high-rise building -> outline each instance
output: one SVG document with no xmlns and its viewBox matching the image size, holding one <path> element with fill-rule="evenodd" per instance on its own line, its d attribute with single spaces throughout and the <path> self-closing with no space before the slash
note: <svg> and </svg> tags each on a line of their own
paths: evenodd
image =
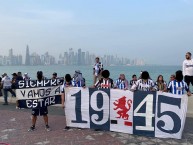
<svg viewBox="0 0 193 145">
<path fill-rule="evenodd" d="M 78 49 L 78 58 L 77 65 L 81 65 L 83 63 L 81 62 L 82 56 L 81 58 L 82 54 L 81 49 L 82 48 Z"/>
<path fill-rule="evenodd" d="M 85 65 L 85 52 L 82 52 L 81 57 L 81 65 Z"/>
<path fill-rule="evenodd" d="M 68 65 L 68 61 L 69 63 L 68 58 L 68 52 L 64 52 L 64 65 Z"/>
<path fill-rule="evenodd" d="M 26 50 L 26 54 L 25 65 L 30 65 L 30 59 L 29 48 L 27 44 Z"/>
<path fill-rule="evenodd" d="M 9 49 L 9 60 L 10 64 L 8 65 L 13 65 L 14 63 L 13 53 L 13 49 L 11 49 L 13 48 Z"/>
</svg>

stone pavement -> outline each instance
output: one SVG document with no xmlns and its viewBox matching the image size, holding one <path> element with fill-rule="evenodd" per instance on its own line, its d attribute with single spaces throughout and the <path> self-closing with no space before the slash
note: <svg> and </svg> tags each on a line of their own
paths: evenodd
<svg viewBox="0 0 193 145">
<path fill-rule="evenodd" d="M 45 129 L 44 123 L 42 117 L 38 117 L 36 126 L 36 130 L 32 132 L 27 131 L 31 124 L 31 110 L 25 109 L 15 109 L 15 105 L 16 104 L 12 103 L 7 106 L 1 105 L 0 103 L 0 144 L 5 143 L 12 145 L 189 145 L 193 144 L 193 117 L 187 117 L 182 140 L 172 139 L 167 139 L 139 136 L 122 133 L 102 131 L 95 131 L 88 129 L 82 129 L 80 130 L 75 128 L 69 131 L 65 131 L 61 130 L 65 127 L 65 117 L 61 108 L 62 107 L 52 106 L 48 107 L 49 109 L 49 124 L 53 131 L 47 132 Z"/>
</svg>

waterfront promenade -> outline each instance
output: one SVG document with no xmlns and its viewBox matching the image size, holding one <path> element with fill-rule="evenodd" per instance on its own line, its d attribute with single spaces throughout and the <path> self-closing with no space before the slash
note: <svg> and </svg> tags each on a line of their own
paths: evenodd
<svg viewBox="0 0 193 145">
<path fill-rule="evenodd" d="M 169 139 L 155 138 L 140 136 L 126 134 L 122 133 L 103 131 L 95 131 L 88 129 L 77 129 L 75 128 L 71 130 L 67 131 L 62 130 L 65 126 L 65 117 L 62 109 L 59 105 L 47 107 L 49 108 L 49 124 L 53 131 L 47 132 L 44 127 L 44 123 L 42 117 L 38 117 L 36 128 L 38 128 L 33 132 L 29 132 L 27 131 L 31 124 L 31 109 L 15 109 L 15 98 L 9 98 L 9 102 L 12 102 L 7 106 L 1 105 L 4 97 L 0 97 L 0 143 L 6 143 L 12 145 L 122 145 L 126 144 L 131 145 L 171 145 L 169 144 L 176 145 L 189 145 L 193 144 L 193 107 L 192 103 L 193 101 L 193 97 L 189 98 L 189 104 L 187 118 L 184 131 L 183 136 L 181 140 L 173 139 Z"/>
</svg>

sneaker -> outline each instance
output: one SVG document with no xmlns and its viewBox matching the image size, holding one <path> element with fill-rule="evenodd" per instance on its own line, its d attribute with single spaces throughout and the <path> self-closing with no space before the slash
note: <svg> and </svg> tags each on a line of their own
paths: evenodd
<svg viewBox="0 0 193 145">
<path fill-rule="evenodd" d="M 94 129 L 94 131 L 103 131 L 100 129 Z"/>
<path fill-rule="evenodd" d="M 28 130 L 28 132 L 34 131 L 35 130 L 35 126 L 31 126 Z"/>
<path fill-rule="evenodd" d="M 70 130 L 70 127 L 66 126 L 63 130 L 65 131 Z"/>
<path fill-rule="evenodd" d="M 47 130 L 45 131 L 51 131 L 50 127 L 48 126 L 50 125 L 46 125 L 45 129 Z"/>
<path fill-rule="evenodd" d="M 16 106 L 16 109 L 22 109 L 20 107 Z"/>
</svg>

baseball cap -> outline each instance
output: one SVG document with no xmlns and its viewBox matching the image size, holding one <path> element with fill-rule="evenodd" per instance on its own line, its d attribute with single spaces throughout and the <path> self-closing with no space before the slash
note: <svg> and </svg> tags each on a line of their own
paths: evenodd
<svg viewBox="0 0 193 145">
<path fill-rule="evenodd" d="M 17 74 L 15 73 L 11 74 L 14 76 L 17 76 Z"/>
</svg>

